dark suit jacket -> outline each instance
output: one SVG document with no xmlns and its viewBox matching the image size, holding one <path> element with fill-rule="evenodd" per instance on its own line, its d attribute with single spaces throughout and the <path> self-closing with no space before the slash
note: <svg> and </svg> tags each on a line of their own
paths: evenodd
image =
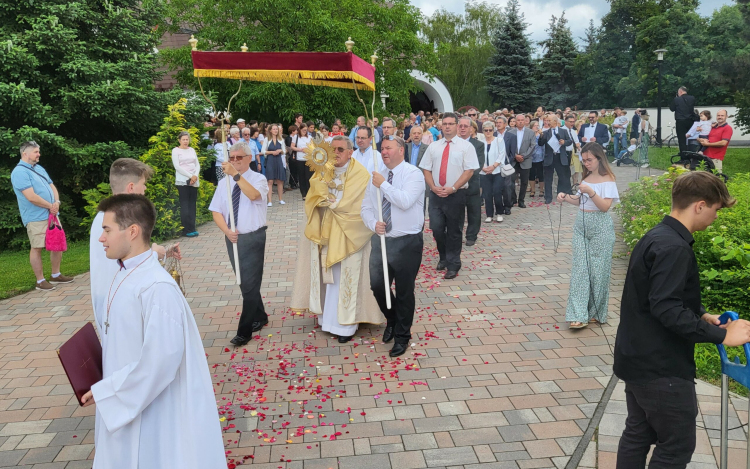
<svg viewBox="0 0 750 469">
<path fill-rule="evenodd" d="M 596 142 L 603 146 L 610 139 L 608 130 L 606 125 L 597 122 L 594 134 L 595 139 L 596 137 Z M 583 142 L 582 139 L 585 133 L 585 129 L 589 128 L 590 124 L 587 123 L 582 125 L 578 133 L 578 138 L 582 146 L 590 142 Z"/>
<path fill-rule="evenodd" d="M 565 127 L 554 129 L 548 129 L 541 134 L 538 143 L 541 145 L 545 145 L 545 154 L 543 166 L 549 166 L 553 164 L 554 152 L 547 142 L 554 139 L 561 139 L 565 141 L 560 147 L 559 153 L 562 165 L 566 166 L 570 164 L 570 159 L 566 147 L 574 143 L 571 136 Z M 554 135 L 553 130 L 557 130 L 557 136 Z"/>
<path fill-rule="evenodd" d="M 480 173 L 485 161 L 485 147 L 484 143 L 474 138 L 470 138 L 468 141 L 474 146 L 479 163 L 479 168 L 475 171 L 468 183 L 468 190 L 467 195 L 478 195 L 480 192 Z"/>
<path fill-rule="evenodd" d="M 510 131 L 510 129 L 507 129 L 503 137 L 505 143 L 505 147 L 506 155 L 509 164 L 513 164 L 515 160 L 515 156 L 517 152 L 517 138 L 515 134 Z"/>
<path fill-rule="evenodd" d="M 675 97 L 670 105 L 670 110 L 675 112 L 675 119 L 678 120 L 688 119 L 692 120 L 695 112 L 694 108 L 695 102 L 695 97 L 685 94 L 684 95 Z"/>
</svg>

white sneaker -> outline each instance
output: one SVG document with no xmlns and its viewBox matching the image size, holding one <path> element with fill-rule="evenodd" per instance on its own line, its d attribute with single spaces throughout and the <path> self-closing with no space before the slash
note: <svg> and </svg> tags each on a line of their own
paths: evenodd
<svg viewBox="0 0 750 469">
<path fill-rule="evenodd" d="M 503 217 L 501 215 L 497 215 L 496 218 L 496 222 L 501 222 L 503 221 Z"/>
<path fill-rule="evenodd" d="M 492 217 L 487 217 L 484 221 L 485 223 L 489 223 L 492 222 Z"/>
<path fill-rule="evenodd" d="M 272 207 L 272 202 L 268 202 L 267 206 L 270 207 Z"/>
<path fill-rule="evenodd" d="M 281 205 L 285 205 L 285 201 L 282 200 L 279 202 Z"/>
</svg>

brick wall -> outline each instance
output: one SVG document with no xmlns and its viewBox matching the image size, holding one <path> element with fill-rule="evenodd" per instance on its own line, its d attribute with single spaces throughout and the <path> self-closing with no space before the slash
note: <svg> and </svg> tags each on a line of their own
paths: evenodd
<svg viewBox="0 0 750 469">
<path fill-rule="evenodd" d="M 157 49 L 177 48 L 188 44 L 188 41 L 190 37 L 190 33 L 179 33 L 173 34 L 167 33 L 162 38 L 162 42 Z M 162 79 L 155 82 L 155 88 L 158 90 L 168 90 L 178 85 L 174 76 L 175 72 L 168 72 L 163 75 Z M 165 71 L 166 67 L 162 67 L 158 70 Z"/>
</svg>

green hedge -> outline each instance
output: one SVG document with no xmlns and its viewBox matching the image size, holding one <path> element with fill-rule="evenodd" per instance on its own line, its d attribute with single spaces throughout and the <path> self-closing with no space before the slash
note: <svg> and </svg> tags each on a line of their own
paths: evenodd
<svg viewBox="0 0 750 469">
<path fill-rule="evenodd" d="M 705 231 L 694 233 L 695 243 L 693 247 L 700 269 L 703 305 L 713 313 L 718 314 L 728 310 L 736 311 L 743 319 L 750 319 L 750 173 L 735 174 L 727 183 L 729 191 L 738 203 L 732 208 L 719 211 L 717 220 Z M 622 220 L 623 227 L 622 238 L 631 250 L 642 236 L 670 213 L 672 181 L 683 171 L 669 167 L 669 171 L 657 177 L 645 177 L 631 184 L 629 190 L 623 195 L 621 203 L 616 209 Z M 719 357 L 714 345 L 704 344 L 696 348 L 696 361 L 699 377 L 715 383 L 720 378 Z M 738 353 L 734 350 L 731 355 Z"/>
</svg>

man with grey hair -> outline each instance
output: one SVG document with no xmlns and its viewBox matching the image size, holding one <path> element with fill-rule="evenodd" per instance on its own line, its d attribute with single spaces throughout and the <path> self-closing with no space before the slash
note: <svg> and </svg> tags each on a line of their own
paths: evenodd
<svg viewBox="0 0 750 469">
<path fill-rule="evenodd" d="M 382 130 L 381 141 L 376 144 L 377 151 L 380 152 L 382 147 L 382 139 L 388 136 L 396 134 L 396 122 L 392 118 L 385 117 L 382 123 Z"/>
<path fill-rule="evenodd" d="M 54 284 L 71 283 L 74 278 L 63 276 L 60 272 L 62 251 L 50 251 L 51 277 L 49 281 L 45 280 L 41 253 L 45 246 L 45 239 L 50 215 L 58 215 L 60 207 L 60 199 L 58 191 L 48 174 L 42 166 L 38 164 L 40 157 L 40 147 L 35 141 L 28 141 L 21 145 L 20 150 L 21 160 L 11 173 L 11 181 L 13 189 L 16 195 L 22 222 L 27 231 L 30 244 L 30 263 L 37 280 L 35 286 L 36 290 L 48 291 L 55 289 Z"/>
<path fill-rule="evenodd" d="M 382 155 L 388 174 L 373 173 L 372 181 L 367 188 L 361 209 L 361 217 L 368 229 L 376 233 L 371 238 L 371 253 L 369 259 L 370 285 L 381 311 L 388 321 L 382 342 L 387 343 L 395 338 L 395 344 L 390 353 L 391 357 L 403 355 L 408 348 L 411 338 L 410 329 L 412 325 L 415 308 L 415 282 L 422 261 L 424 214 L 423 188 L 425 184 L 424 174 L 416 166 L 405 162 L 405 143 L 400 137 L 389 135 L 384 137 Z M 395 282 L 396 296 L 391 292 L 391 284 L 385 285 L 380 235 L 385 236 L 387 269 L 389 282 Z M 383 214 L 383 222 L 378 219 L 378 187 L 381 193 Z M 387 307 L 386 294 L 391 296 L 391 308 Z"/>
<path fill-rule="evenodd" d="M 222 169 L 226 176 L 218 184 L 209 208 L 212 213 L 214 222 L 224 234 L 228 255 L 233 269 L 240 269 L 241 289 L 243 300 L 242 310 L 236 335 L 230 342 L 236 346 L 242 346 L 251 340 L 252 334 L 261 330 L 269 322 L 260 292 L 262 279 L 266 237 L 267 198 L 269 190 L 267 180 L 262 174 L 249 170 L 252 159 L 248 146 L 245 142 L 238 142 L 229 148 L 229 161 L 222 163 Z M 231 205 L 235 222 L 236 231 L 231 231 L 227 195 L 227 183 L 231 194 Z M 240 266 L 234 264 L 232 243 L 237 243 Z"/>
<path fill-rule="evenodd" d="M 476 242 L 481 225 L 481 207 L 482 201 L 480 191 L 480 173 L 485 161 L 485 145 L 477 139 L 472 137 L 472 118 L 465 116 L 458 119 L 458 137 L 468 142 L 473 145 L 477 156 L 479 166 L 475 170 L 469 182 L 466 199 L 466 216 L 467 220 L 466 237 L 466 247 L 473 246 Z"/>
</svg>

